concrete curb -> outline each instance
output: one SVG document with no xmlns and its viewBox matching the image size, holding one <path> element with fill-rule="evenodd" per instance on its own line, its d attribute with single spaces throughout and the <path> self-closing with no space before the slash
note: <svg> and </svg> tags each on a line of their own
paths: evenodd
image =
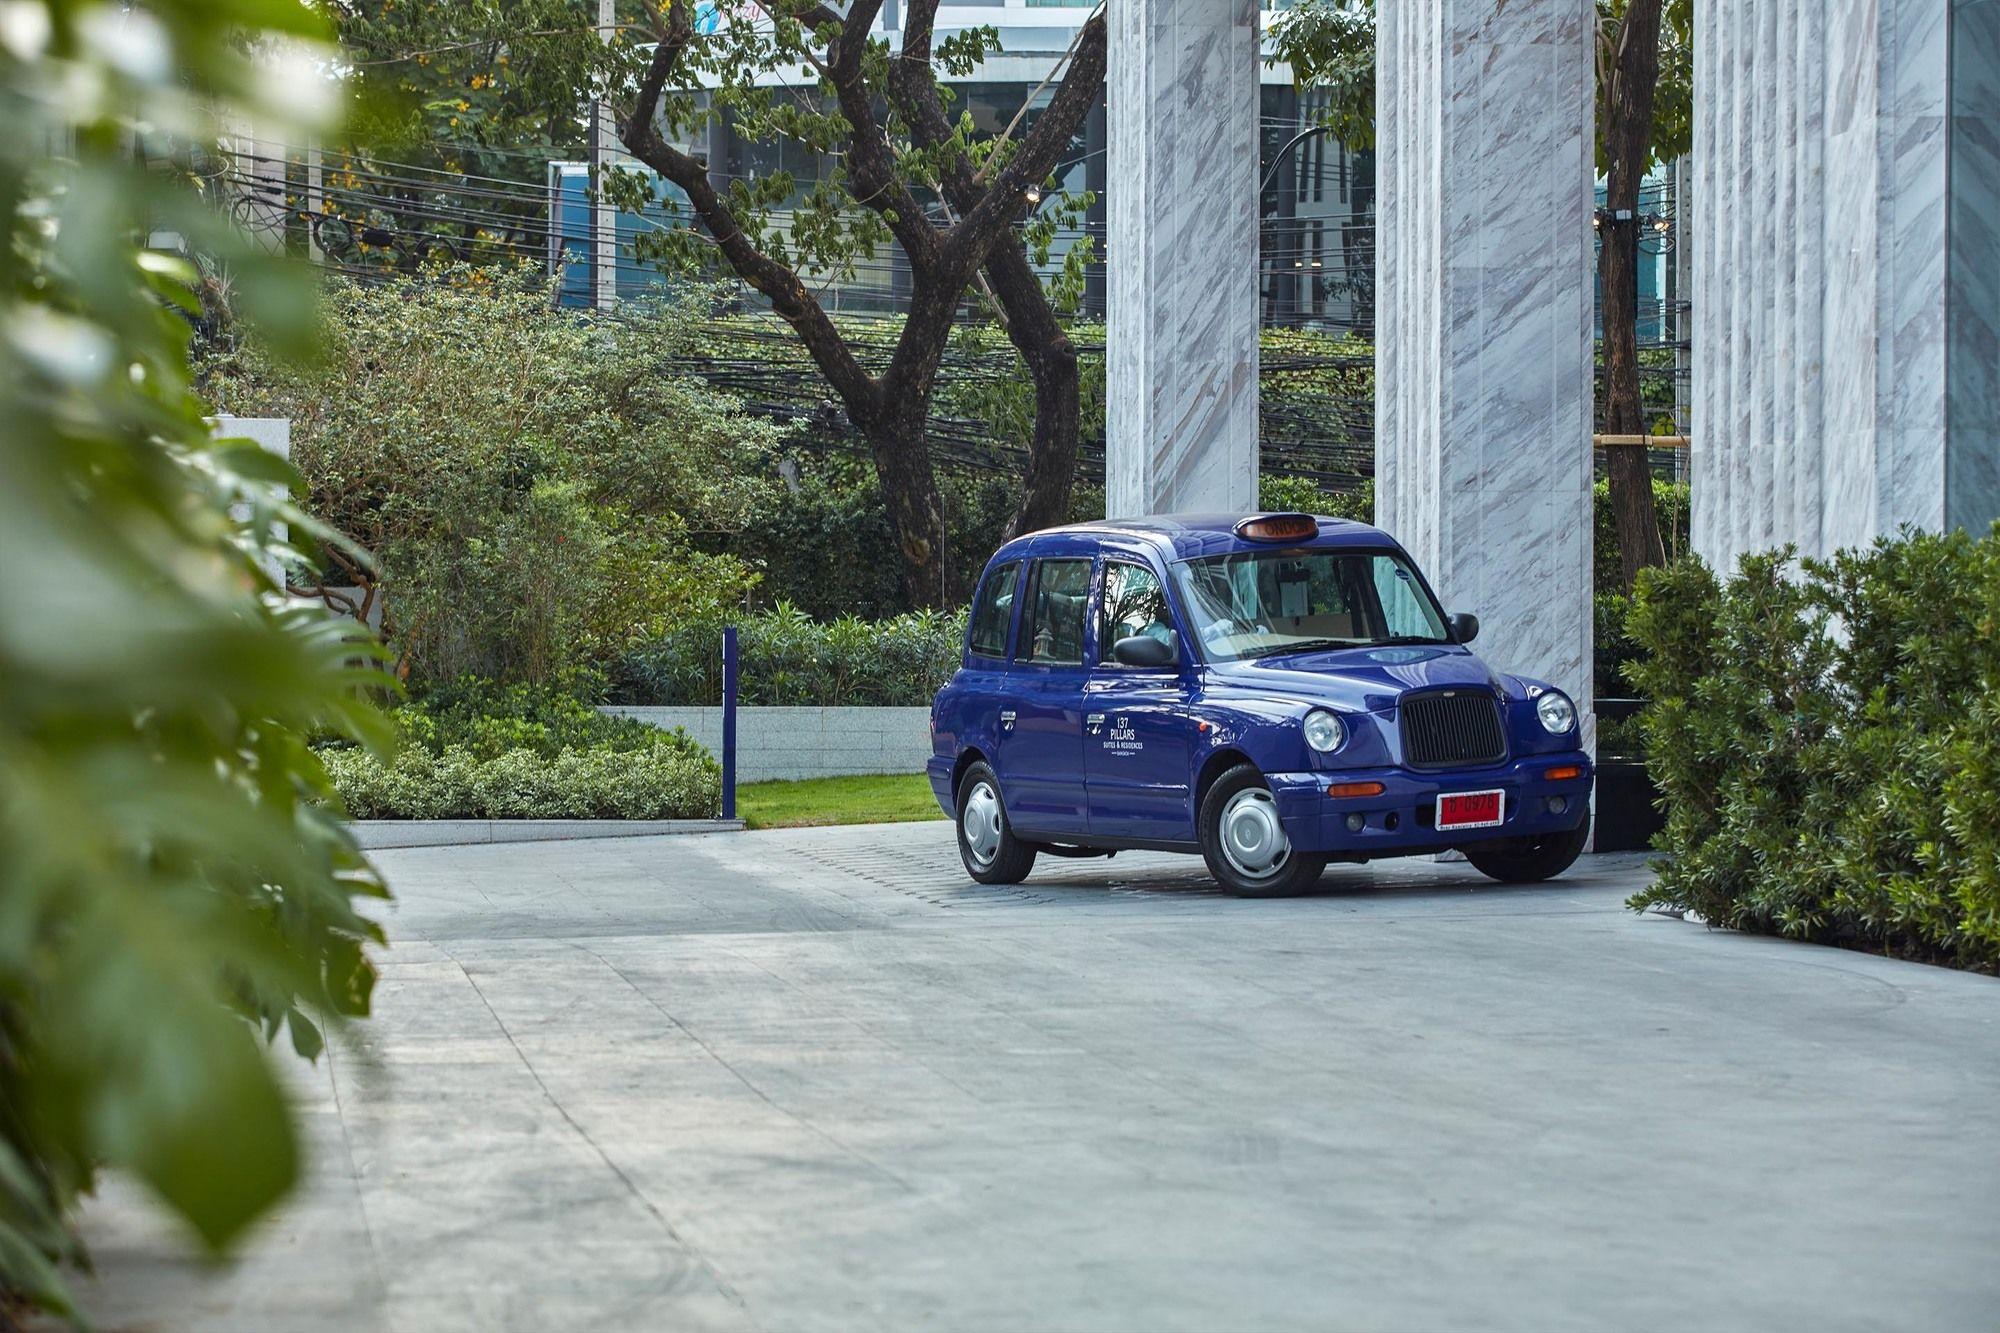
<svg viewBox="0 0 2000 1333">
<path fill-rule="evenodd" d="M 742 831 L 743 820 L 701 819 L 646 820 L 525 820 L 451 819 L 443 820 L 352 820 L 349 825 L 362 849 L 581 840 Z"/>
</svg>

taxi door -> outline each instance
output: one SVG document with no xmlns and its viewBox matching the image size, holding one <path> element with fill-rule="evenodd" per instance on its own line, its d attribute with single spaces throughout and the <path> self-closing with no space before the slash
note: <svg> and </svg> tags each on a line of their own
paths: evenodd
<svg viewBox="0 0 2000 1333">
<path fill-rule="evenodd" d="M 1191 796 L 1192 723 L 1186 660 L 1158 572 L 1140 558 L 1106 553 L 1097 582 L 1091 673 L 1084 687 L 1084 771 L 1091 833 L 1097 836 L 1180 842 L 1195 838 Z M 1127 637 L 1148 637 L 1177 643 L 1178 653 L 1171 666 L 1126 666 L 1113 658 L 1113 644 Z"/>
<path fill-rule="evenodd" d="M 1094 559 L 1083 555 L 1040 557 L 1031 562 L 1007 693 L 1002 697 L 996 767 L 1010 824 L 1022 834 L 1079 836 L 1086 830 L 1084 785 L 1081 762 L 1084 690 L 1089 674 L 1086 662 L 1087 616 Z"/>
</svg>

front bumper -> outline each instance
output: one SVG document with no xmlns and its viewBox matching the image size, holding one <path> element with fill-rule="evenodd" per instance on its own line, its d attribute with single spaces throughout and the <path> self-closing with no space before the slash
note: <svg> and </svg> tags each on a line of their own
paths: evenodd
<svg viewBox="0 0 2000 1333">
<path fill-rule="evenodd" d="M 1494 767 L 1426 773 L 1399 768 L 1362 769 L 1267 775 L 1285 830 L 1293 845 L 1303 851 L 1361 858 L 1384 857 L 1457 847 L 1489 840 L 1540 836 L 1574 830 L 1587 815 L 1595 768 L 1581 751 L 1537 755 Z M 1505 792 L 1505 822 L 1495 827 L 1439 833 L 1433 826 L 1439 794 L 1493 789 Z M 1374 796 L 1328 797 L 1328 785 L 1332 783 L 1381 782 L 1384 791 Z M 1548 770 L 1569 767 L 1582 770 L 1575 778 L 1548 780 Z M 1360 829 L 1349 827 L 1349 815 L 1362 816 Z M 1559 798 L 1562 810 L 1551 809 L 1551 798 Z"/>
</svg>

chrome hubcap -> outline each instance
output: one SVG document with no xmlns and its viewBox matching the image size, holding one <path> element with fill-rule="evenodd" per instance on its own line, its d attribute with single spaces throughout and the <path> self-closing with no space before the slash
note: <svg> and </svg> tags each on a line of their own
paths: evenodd
<svg viewBox="0 0 2000 1333">
<path fill-rule="evenodd" d="M 1248 788 L 1231 797 L 1224 809 L 1220 821 L 1221 849 L 1225 860 L 1237 873 L 1249 879 L 1268 879 L 1283 869 L 1291 851 L 1271 794 L 1263 788 Z"/>
<path fill-rule="evenodd" d="M 967 796 L 961 814 L 961 825 L 966 845 L 973 860 L 982 867 L 990 864 L 997 855 L 1002 837 L 1002 810 L 997 794 L 989 783 L 982 781 L 975 784 Z"/>
</svg>

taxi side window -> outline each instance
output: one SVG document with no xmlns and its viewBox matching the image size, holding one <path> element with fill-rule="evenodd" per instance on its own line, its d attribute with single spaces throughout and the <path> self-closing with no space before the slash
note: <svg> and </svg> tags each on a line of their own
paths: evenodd
<svg viewBox="0 0 2000 1333">
<path fill-rule="evenodd" d="M 1120 639 L 1144 636 L 1171 643 L 1171 624 L 1162 586 L 1157 575 L 1148 566 L 1120 561 L 1108 561 L 1105 565 L 1098 640 L 1101 664 L 1114 664 L 1113 647 Z"/>
<path fill-rule="evenodd" d="M 1092 562 L 1087 559 L 1037 560 L 1030 570 L 1026 614 L 1017 657 L 1032 663 L 1062 665 L 1081 665 Z"/>
<path fill-rule="evenodd" d="M 1004 659 L 1022 568 L 1020 562 L 1009 562 L 993 571 L 982 585 L 971 617 L 970 650 L 974 655 Z"/>
</svg>

